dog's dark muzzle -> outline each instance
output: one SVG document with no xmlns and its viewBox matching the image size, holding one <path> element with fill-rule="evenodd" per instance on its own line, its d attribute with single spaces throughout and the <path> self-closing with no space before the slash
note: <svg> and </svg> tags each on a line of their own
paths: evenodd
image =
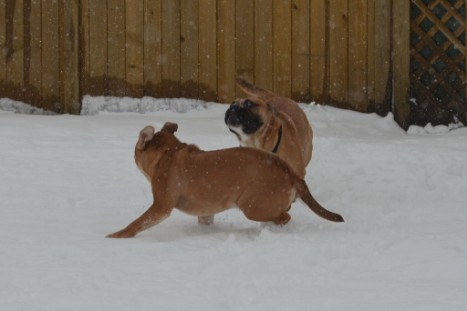
<svg viewBox="0 0 467 311">
<path fill-rule="evenodd" d="M 251 134 L 256 132 L 262 125 L 261 119 L 257 115 L 233 102 L 228 109 L 225 114 L 225 122 L 227 126 L 232 127 L 241 127 L 242 131 L 246 134 Z"/>
<path fill-rule="evenodd" d="M 225 120 L 226 125 L 230 126 L 237 127 L 241 125 L 241 122 L 239 116 L 237 115 L 238 113 L 239 107 L 233 104 L 232 104 L 226 112 L 225 115 Z"/>
<path fill-rule="evenodd" d="M 241 118 L 244 113 L 241 112 L 242 109 L 238 104 L 234 103 L 229 106 L 229 107 L 225 114 L 225 118 L 224 120 L 227 125 L 236 127 L 241 125 Z"/>
</svg>

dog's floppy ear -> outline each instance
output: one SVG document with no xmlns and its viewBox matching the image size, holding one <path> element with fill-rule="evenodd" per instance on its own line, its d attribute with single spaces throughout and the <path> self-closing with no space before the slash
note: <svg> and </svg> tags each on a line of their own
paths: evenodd
<svg viewBox="0 0 467 311">
<path fill-rule="evenodd" d="M 269 103 L 266 103 L 267 109 L 275 115 L 277 114 L 277 109 Z"/>
<path fill-rule="evenodd" d="M 161 131 L 167 132 L 172 134 L 176 132 L 178 128 L 178 125 L 176 123 L 166 122 L 162 128 Z"/>
<path fill-rule="evenodd" d="M 240 78 L 236 78 L 235 82 L 240 89 L 248 95 L 250 96 L 259 98 L 265 101 L 269 100 L 270 98 L 275 96 L 273 92 L 270 91 L 257 86 L 252 84 L 245 80 Z"/>
<path fill-rule="evenodd" d="M 153 139 L 155 131 L 155 128 L 152 126 L 147 126 L 140 131 L 139 138 L 137 144 L 137 148 L 141 150 L 143 150 L 146 146 L 147 143 Z"/>
</svg>

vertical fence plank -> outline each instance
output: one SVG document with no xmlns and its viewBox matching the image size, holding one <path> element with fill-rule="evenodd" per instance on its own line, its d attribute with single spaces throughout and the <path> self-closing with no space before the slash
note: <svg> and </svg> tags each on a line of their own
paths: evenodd
<svg viewBox="0 0 467 311">
<path fill-rule="evenodd" d="M 291 0 L 275 0 L 274 3 L 273 25 L 274 23 L 273 32 L 273 42 L 274 58 L 273 62 L 274 66 L 274 92 L 281 96 L 290 97 L 291 95 L 291 36 L 292 32 L 291 17 Z"/>
<path fill-rule="evenodd" d="M 348 4 L 347 0 L 334 0 L 329 3 L 330 14 L 329 27 L 329 48 L 328 55 L 330 59 L 329 68 L 329 92 L 330 100 L 335 104 L 341 107 L 347 102 L 348 80 Z"/>
<path fill-rule="evenodd" d="M 7 1 L 6 8 L 6 40 L 5 48 L 3 51 L 6 55 L 6 79 L 11 83 L 12 88 L 5 90 L 9 97 L 14 97 L 18 100 L 23 100 L 24 76 L 23 71 L 24 67 L 23 24 L 23 0 L 18 0 L 16 1 Z"/>
<path fill-rule="evenodd" d="M 181 3 L 181 41 L 181 96 L 188 98 L 198 98 L 199 68 L 198 70 L 199 55 L 198 51 L 201 50 L 203 43 L 198 44 L 200 37 L 198 36 L 201 16 L 199 14 L 201 13 L 200 8 L 203 1 L 193 0 L 183 0 Z"/>
<path fill-rule="evenodd" d="M 393 1 L 393 10 L 392 14 L 393 24 L 392 34 L 393 46 L 393 96 L 392 94 L 395 119 L 403 128 L 407 129 L 409 125 L 409 116 L 410 112 L 409 101 L 409 93 L 410 81 L 409 77 L 410 71 L 409 67 L 410 63 L 410 1 Z"/>
<path fill-rule="evenodd" d="M 218 60 L 218 100 L 221 102 L 231 102 L 235 97 L 235 61 L 236 57 L 235 48 L 235 2 L 230 0 L 218 0 L 217 5 L 217 26 L 218 54 L 217 56 Z"/>
<path fill-rule="evenodd" d="M 0 98 L 2 98 L 6 96 L 4 82 L 5 84 L 6 78 L 6 60 L 4 50 L 5 52 L 6 36 L 6 32 L 5 28 L 6 24 L 5 22 L 6 18 L 5 12 L 6 0 L 0 0 Z"/>
<path fill-rule="evenodd" d="M 389 99 L 390 94 L 388 94 L 388 83 L 390 83 L 391 49 L 390 43 L 391 41 L 391 5 L 390 1 L 384 0 L 376 0 L 374 3 L 374 10 L 373 14 L 374 18 L 374 65 L 371 72 L 374 77 L 374 105 L 373 110 L 382 114 L 385 114 L 391 110 Z"/>
<path fill-rule="evenodd" d="M 61 0 L 60 13 L 62 18 L 60 36 L 60 48 L 61 54 L 60 58 L 61 62 L 60 64 L 61 98 L 61 102 L 64 107 L 63 111 L 66 113 L 79 114 L 80 110 L 79 79 L 79 4 L 79 0 Z"/>
<path fill-rule="evenodd" d="M 143 97 L 143 84 L 144 80 L 143 71 L 144 33 L 143 27 L 144 17 L 144 4 L 143 0 L 126 0 L 125 4 L 126 26 L 126 80 L 128 84 L 128 88 L 127 92 L 129 96 L 136 97 Z"/>
<path fill-rule="evenodd" d="M 368 110 L 368 75 L 368 34 L 367 30 L 368 20 L 368 13 L 367 0 L 353 0 L 351 5 L 349 5 L 349 33 L 349 53 L 348 82 L 349 86 L 348 95 L 348 102 L 356 111 L 364 112 Z"/>
<path fill-rule="evenodd" d="M 89 94 L 89 76 L 88 72 L 90 71 L 89 54 L 90 43 L 89 36 L 89 0 L 80 0 L 80 36 L 79 40 L 80 44 L 80 81 L 81 79 L 80 88 L 80 94 L 81 96 Z"/>
<path fill-rule="evenodd" d="M 90 81 L 88 92 L 92 95 L 106 95 L 107 63 L 107 1 L 95 1 L 91 0 L 88 2 L 89 8 L 89 67 L 90 71 L 88 73 Z"/>
<path fill-rule="evenodd" d="M 41 0 L 31 0 L 28 15 L 28 20 L 24 25 L 28 25 L 28 29 L 25 29 L 25 40 L 24 45 L 28 55 L 25 58 L 26 65 L 25 66 L 25 86 L 26 88 L 25 101 L 37 107 L 42 107 L 42 60 L 41 62 L 42 54 L 42 48 L 41 35 L 42 31 L 41 4 Z"/>
<path fill-rule="evenodd" d="M 310 80 L 310 38 L 309 34 L 310 28 L 310 2 L 307 0 L 294 0 L 292 6 L 292 48 L 291 52 L 292 62 L 292 71 L 291 75 L 292 81 L 292 97 L 296 100 L 302 102 L 309 102 L 311 98 L 309 90 Z"/>
<path fill-rule="evenodd" d="M 250 0 L 236 0 L 235 16 L 236 20 L 235 29 L 235 33 L 236 67 L 236 73 L 238 76 L 250 81 L 254 81 L 254 47 L 255 43 L 254 32 L 254 2 Z M 237 97 L 242 97 L 245 95 L 238 87 L 236 93 Z"/>
<path fill-rule="evenodd" d="M 107 62 L 108 66 L 107 75 L 108 75 L 106 88 L 108 89 L 108 94 L 112 96 L 123 96 L 127 94 L 126 85 L 126 59 L 125 20 L 125 3 L 120 0 L 107 0 L 107 17 L 108 21 L 107 32 Z"/>
<path fill-rule="evenodd" d="M 326 49 L 328 42 L 326 36 L 327 15 L 328 13 L 326 9 L 326 0 L 315 0 L 310 2 L 310 73 L 310 85 L 311 99 L 317 101 L 323 101 L 325 97 L 326 77 L 326 55 L 327 51 Z"/>
<path fill-rule="evenodd" d="M 273 16 L 273 1 L 269 0 L 255 0 L 255 8 L 254 29 L 255 34 L 254 57 L 254 70 L 255 84 L 264 88 L 271 90 L 273 89 L 273 39 L 272 35 L 273 31 L 273 24 L 272 20 Z"/>
<path fill-rule="evenodd" d="M 216 17 L 217 13 L 216 6 L 216 0 L 203 0 L 199 2 L 199 37 L 200 41 L 199 52 L 199 70 L 200 96 L 208 101 L 215 101 L 217 98 L 217 49 L 216 26 Z"/>
<path fill-rule="evenodd" d="M 376 53 L 375 46 L 376 37 L 375 14 L 376 7 L 375 2 L 380 0 L 374 1 L 368 1 L 368 7 L 367 22 L 368 20 L 367 29 L 368 48 L 367 67 L 367 76 L 368 80 L 367 84 L 368 104 L 368 111 L 374 111 L 375 101 L 375 78 L 376 74 L 375 67 L 376 69 L 375 57 Z"/>
<path fill-rule="evenodd" d="M 163 17 L 162 22 L 162 96 L 167 97 L 180 97 L 180 0 L 163 0 L 162 7 L 162 15 Z"/>
<path fill-rule="evenodd" d="M 42 68 L 42 87 L 43 107 L 48 110 L 57 111 L 61 111 L 63 110 L 59 102 L 60 100 L 59 69 L 59 11 L 58 2 L 43 0 L 42 3 L 42 64 L 44 65 Z"/>
<path fill-rule="evenodd" d="M 162 4 L 161 0 L 145 0 L 144 19 L 144 73 L 145 95 L 156 96 L 160 96 L 161 92 L 162 78 L 162 66 L 161 62 L 162 46 Z"/>
</svg>

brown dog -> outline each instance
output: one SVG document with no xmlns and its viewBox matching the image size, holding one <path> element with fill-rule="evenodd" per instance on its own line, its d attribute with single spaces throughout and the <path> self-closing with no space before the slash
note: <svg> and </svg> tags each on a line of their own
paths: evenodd
<svg viewBox="0 0 467 311">
<path fill-rule="evenodd" d="M 151 183 L 154 201 L 149 209 L 125 228 L 107 236 L 117 238 L 132 237 L 141 231 L 157 224 L 169 216 L 172 210 L 176 208 L 185 213 L 199 217 L 200 222 L 211 222 L 213 215 L 238 205 L 248 219 L 264 222 L 272 221 L 278 224 L 286 224 L 291 218 L 287 212 L 291 203 L 298 196 L 318 215 L 330 221 L 343 222 L 342 217 L 323 208 L 311 195 L 304 180 L 298 177 L 285 162 L 273 154 L 250 148 L 233 148 L 206 152 L 193 145 L 188 145 L 179 141 L 173 134 L 178 128 L 177 124 L 167 122 L 159 133 L 151 126 L 145 127 L 141 132 L 135 148 L 135 160 L 139 168 Z"/>
<path fill-rule="evenodd" d="M 249 97 L 245 99 L 239 99 L 233 102 L 225 114 L 225 123 L 234 134 L 236 134 L 241 146 L 251 147 L 275 153 L 289 164 L 302 179 L 305 175 L 305 169 L 311 159 L 312 151 L 312 142 L 313 134 L 312 129 L 305 114 L 295 101 L 288 98 L 278 96 L 270 91 L 257 87 L 241 79 L 236 79 L 237 84 Z"/>
</svg>

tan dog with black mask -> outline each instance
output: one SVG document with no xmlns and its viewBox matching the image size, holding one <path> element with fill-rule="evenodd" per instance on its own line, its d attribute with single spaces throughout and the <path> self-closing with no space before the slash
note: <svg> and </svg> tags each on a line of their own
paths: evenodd
<svg viewBox="0 0 467 311">
<path fill-rule="evenodd" d="M 225 123 L 234 134 L 236 134 L 241 146 L 255 148 L 275 153 L 289 164 L 295 171 L 299 177 L 304 178 L 306 171 L 306 167 L 311 160 L 313 132 L 311 127 L 305 114 L 295 101 L 288 98 L 277 96 L 272 92 L 255 86 L 241 79 L 236 79 L 237 85 L 250 97 L 243 99 L 238 99 L 233 102 L 225 114 Z"/>
<path fill-rule="evenodd" d="M 145 127 L 141 132 L 135 148 L 135 160 L 139 168 L 151 183 L 154 200 L 149 209 L 125 228 L 107 236 L 115 238 L 133 237 L 138 233 L 159 223 L 170 215 L 174 208 L 191 215 L 198 216 L 201 223 L 208 223 L 212 221 L 213 215 L 237 206 L 249 220 L 264 222 L 272 221 L 277 224 L 286 224 L 290 219 L 288 209 L 297 196 L 301 199 L 318 215 L 330 221 L 343 222 L 342 217 L 323 208 L 311 195 L 304 180 L 298 177 L 285 161 L 273 154 L 250 148 L 234 148 L 211 151 L 202 151 L 198 147 L 180 142 L 173 134 L 178 128 L 177 124 L 167 122 L 159 133 L 151 126 Z"/>
</svg>

